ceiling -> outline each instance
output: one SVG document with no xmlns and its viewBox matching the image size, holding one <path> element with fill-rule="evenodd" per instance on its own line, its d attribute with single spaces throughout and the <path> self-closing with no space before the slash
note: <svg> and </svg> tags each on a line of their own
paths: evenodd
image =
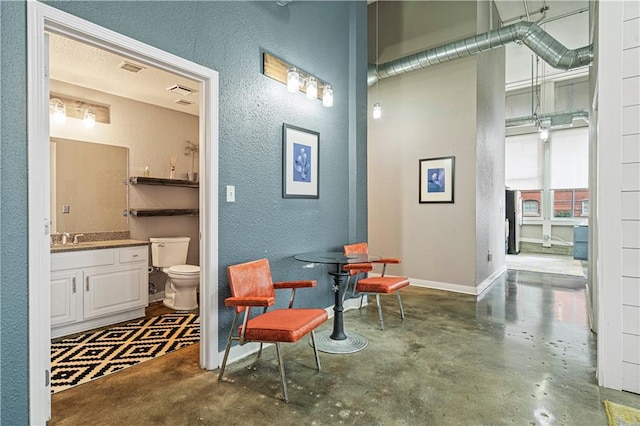
<svg viewBox="0 0 640 426">
<path fill-rule="evenodd" d="M 199 115 L 199 84 L 189 79 L 133 61 L 111 53 L 57 34 L 49 34 L 50 38 L 49 50 L 50 62 L 50 78 L 56 80 L 99 91 L 195 115 Z M 166 90 L 176 85 L 186 87 L 194 90 L 190 94 L 182 95 Z M 125 61 L 132 64 L 142 66 L 142 70 L 136 73 L 119 68 Z M 183 101 L 179 105 L 176 101 Z M 184 106 L 185 101 L 190 104 Z"/>
<path fill-rule="evenodd" d="M 146 65 L 139 73 L 127 72 L 119 67 L 127 59 L 111 53 L 56 34 L 50 34 L 50 75 L 52 79 L 127 98 L 195 115 L 199 114 L 199 88 L 196 82 Z M 588 29 L 588 0 L 493 0 L 504 25 L 512 24 L 520 20 L 527 20 L 527 12 L 532 22 L 538 22 L 550 34 L 567 47 L 573 49 L 589 44 Z M 506 84 L 508 90 L 530 85 L 533 67 L 532 52 L 527 48 L 514 43 L 506 46 Z M 536 73 L 547 79 L 562 79 L 587 74 L 587 69 L 568 72 L 557 70 L 543 64 L 536 65 Z M 176 84 L 194 89 L 193 93 L 183 96 L 166 90 Z M 180 100 L 192 103 L 188 105 L 176 104 Z M 548 8 L 545 13 L 540 13 L 544 8 Z"/>
</svg>

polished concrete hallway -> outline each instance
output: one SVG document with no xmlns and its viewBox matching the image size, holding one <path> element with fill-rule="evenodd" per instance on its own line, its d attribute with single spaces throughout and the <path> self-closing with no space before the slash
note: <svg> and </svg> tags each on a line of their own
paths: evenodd
<svg viewBox="0 0 640 426">
<path fill-rule="evenodd" d="M 369 346 L 358 354 L 332 355 L 321 353 L 322 371 L 316 372 L 312 351 L 306 340 L 283 347 L 291 403 L 283 403 L 274 346 L 267 348 L 261 359 L 251 356 L 228 367 L 224 382 L 217 382 L 217 373 L 200 370 L 198 366 L 198 344 L 107 377 L 55 394 L 52 399 L 52 425 L 159 425 L 276 424 L 495 425 L 607 425 L 602 403 L 604 399 L 639 408 L 640 396 L 601 388 L 595 384 L 595 338 L 588 329 L 584 278 L 522 271 L 510 271 L 498 280 L 482 298 L 412 287 L 402 291 L 407 319 L 401 323 L 395 297 L 383 297 L 386 331 L 379 330 L 375 305 L 345 313 L 345 328 L 359 331 L 369 339 Z"/>
</svg>

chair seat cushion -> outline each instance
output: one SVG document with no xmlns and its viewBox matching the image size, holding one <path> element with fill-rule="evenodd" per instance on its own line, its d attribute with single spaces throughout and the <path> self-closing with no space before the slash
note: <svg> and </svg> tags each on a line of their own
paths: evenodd
<svg viewBox="0 0 640 426">
<path fill-rule="evenodd" d="M 356 290 L 362 293 L 391 293 L 410 284 L 408 277 L 370 277 L 364 279 L 358 280 Z"/>
<path fill-rule="evenodd" d="M 310 332 L 323 323 L 328 319 L 328 313 L 323 309 L 278 309 L 267 312 L 248 321 L 245 339 L 252 341 L 277 342 L 295 342 Z"/>
</svg>

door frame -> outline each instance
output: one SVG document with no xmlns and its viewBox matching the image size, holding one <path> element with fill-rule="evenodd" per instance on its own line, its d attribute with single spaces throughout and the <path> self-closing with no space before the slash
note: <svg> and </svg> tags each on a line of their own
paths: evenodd
<svg viewBox="0 0 640 426">
<path fill-rule="evenodd" d="M 30 424 L 44 424 L 51 416 L 50 371 L 50 244 L 49 230 L 50 212 L 49 176 L 50 172 L 47 45 L 44 31 L 57 33 L 148 65 L 192 79 L 201 84 L 199 134 L 201 143 L 200 154 L 199 220 L 200 234 L 200 311 L 201 317 L 200 364 L 203 369 L 214 369 L 219 366 L 218 337 L 218 139 L 219 120 L 218 107 L 219 80 L 217 71 L 202 66 L 36 1 L 28 1 L 27 6 L 27 47 L 28 161 L 28 216 L 29 244 L 28 248 L 29 334 L 29 414 Z"/>
</svg>

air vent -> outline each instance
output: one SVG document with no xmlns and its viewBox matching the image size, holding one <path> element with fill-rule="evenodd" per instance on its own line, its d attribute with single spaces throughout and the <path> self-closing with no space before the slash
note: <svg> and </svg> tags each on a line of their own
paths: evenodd
<svg viewBox="0 0 640 426">
<path fill-rule="evenodd" d="M 119 68 L 133 73 L 137 73 L 145 69 L 145 67 L 129 62 L 125 61 L 124 61 L 118 65 Z"/>
<path fill-rule="evenodd" d="M 188 87 L 177 84 L 168 88 L 167 89 L 167 90 L 180 95 L 185 96 L 195 92 L 195 90 Z"/>
<path fill-rule="evenodd" d="M 193 102 L 187 101 L 183 99 L 180 99 L 175 101 L 175 103 L 179 105 L 186 106 L 192 105 L 195 103 Z"/>
</svg>

